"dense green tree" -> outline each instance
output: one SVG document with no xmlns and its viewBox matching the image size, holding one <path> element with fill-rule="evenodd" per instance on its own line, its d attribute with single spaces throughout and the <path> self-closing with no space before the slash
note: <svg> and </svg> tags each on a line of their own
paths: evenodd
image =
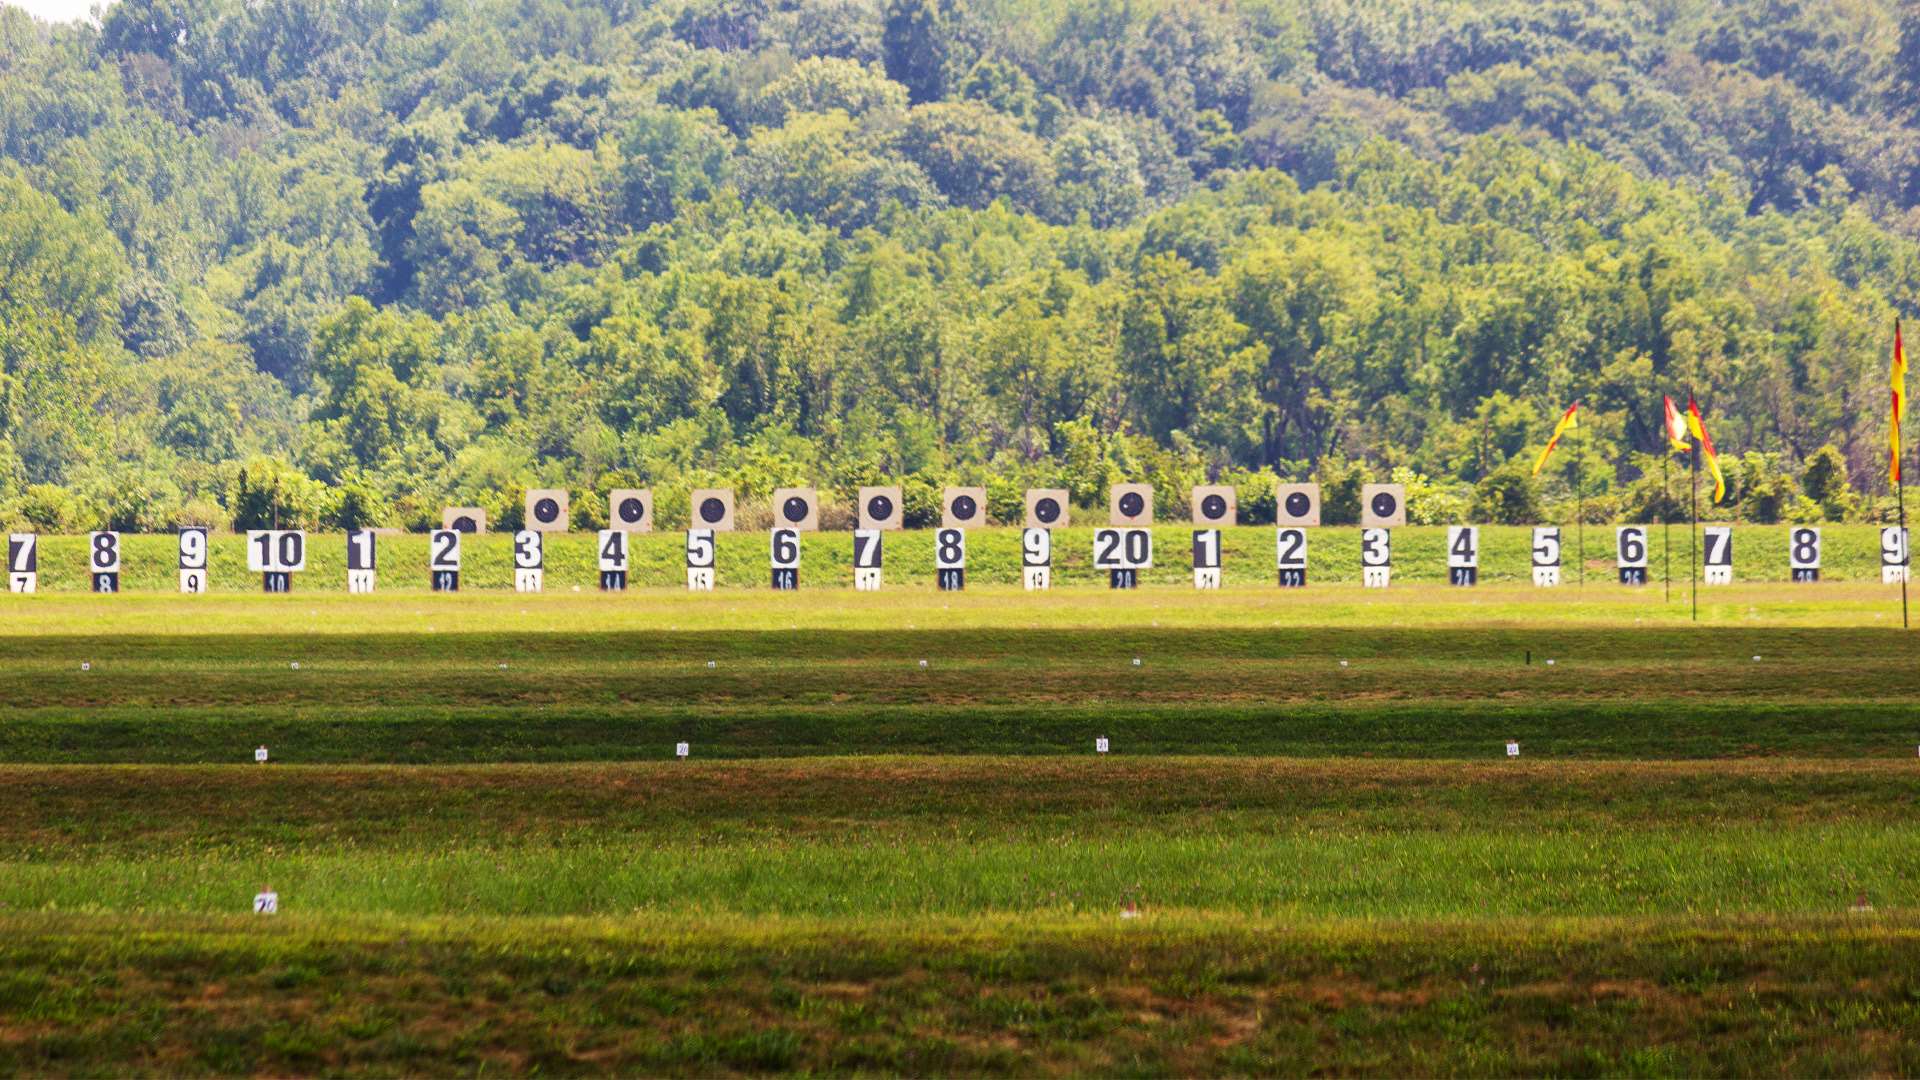
<svg viewBox="0 0 1920 1080">
<path fill-rule="evenodd" d="M 848 485 L 911 474 L 921 518 L 947 480 L 986 479 L 998 514 L 1030 483 L 1064 482 L 1090 506 L 1112 480 L 1230 478 L 1254 515 L 1269 473 L 1322 478 L 1330 522 L 1352 516 L 1360 477 L 1402 477 L 1421 520 L 1565 518 L 1577 492 L 1591 516 L 1671 517 L 1677 495 L 1658 481 L 1660 395 L 1697 396 L 1728 464 L 1732 498 L 1714 512 L 1763 521 L 1860 518 L 1885 494 L 1885 364 L 1891 318 L 1920 299 L 1920 21 L 1891 0 L 1673 0 L 1655 13 L 1579 0 L 1420 4 L 1407 0 L 965 3 L 954 0 L 670 0 L 663 4 L 119 0 L 92 26 L 49 26 L 0 7 L 0 520 L 63 528 L 245 519 L 425 525 L 449 498 L 474 499 L 510 523 L 525 485 L 563 482 L 589 503 L 612 482 Z M 1583 425 L 1534 486 L 1517 475 L 1573 400 Z"/>
</svg>

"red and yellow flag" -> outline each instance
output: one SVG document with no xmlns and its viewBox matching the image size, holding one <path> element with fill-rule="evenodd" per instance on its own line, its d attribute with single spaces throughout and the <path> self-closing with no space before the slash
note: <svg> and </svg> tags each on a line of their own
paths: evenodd
<svg viewBox="0 0 1920 1080">
<path fill-rule="evenodd" d="M 1902 443 L 1902 425 L 1907 402 L 1904 391 L 1907 369 L 1902 340 L 1900 322 L 1896 318 L 1895 335 L 1890 375 L 1891 395 L 1891 479 L 1896 485 L 1902 481 L 1901 453 Z"/>
<path fill-rule="evenodd" d="M 1665 432 L 1670 444 L 1670 450 L 1680 452 L 1690 451 L 1693 445 L 1688 440 L 1688 434 L 1685 422 L 1670 396 L 1663 395 Z"/>
<path fill-rule="evenodd" d="M 1556 425 L 1549 441 L 1539 456 L 1533 469 L 1533 475 L 1537 475 L 1541 470 L 1560 439 L 1566 431 L 1577 427 L 1577 410 L 1579 406 L 1576 401 L 1565 412 Z"/>
<path fill-rule="evenodd" d="M 1717 504 L 1725 497 L 1725 482 L 1723 473 L 1717 461 L 1717 455 L 1713 444 L 1704 427 L 1697 404 L 1690 394 L 1687 420 L 1687 424 L 1691 433 L 1699 442 L 1703 459 L 1715 481 L 1715 491 L 1713 502 Z"/>
</svg>

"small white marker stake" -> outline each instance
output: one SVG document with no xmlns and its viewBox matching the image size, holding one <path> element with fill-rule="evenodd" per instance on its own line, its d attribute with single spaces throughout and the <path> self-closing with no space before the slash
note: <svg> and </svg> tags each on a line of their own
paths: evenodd
<svg viewBox="0 0 1920 1080">
<path fill-rule="evenodd" d="M 710 669 L 716 668 L 716 662 L 712 660 L 709 660 L 706 665 Z"/>
<path fill-rule="evenodd" d="M 278 907 L 278 894 L 269 888 L 257 894 L 253 901 L 253 912 L 258 915 L 276 915 Z"/>
<path fill-rule="evenodd" d="M 1751 658 L 1753 662 L 1760 662 L 1762 658 L 1760 655 L 1755 655 Z"/>
<path fill-rule="evenodd" d="M 1506 753 L 1508 757 L 1518 757 L 1520 754 L 1520 748 L 1518 742 L 1509 740 L 1506 744 Z"/>
<path fill-rule="evenodd" d="M 919 667 L 924 669 L 928 667 L 928 661 L 922 658 L 919 662 Z"/>
<path fill-rule="evenodd" d="M 1349 666 L 1349 662 L 1345 659 L 1339 660 L 1339 666 L 1343 668 L 1347 668 Z"/>
<path fill-rule="evenodd" d="M 291 670 L 300 670 L 300 663 L 297 661 L 295 661 L 290 663 Z"/>
<path fill-rule="evenodd" d="M 689 756 L 689 744 L 686 742 L 677 742 L 675 748 L 676 758 L 684 759 Z"/>
<path fill-rule="evenodd" d="M 1136 667 L 1140 667 L 1142 664 L 1141 658 L 1135 657 L 1132 661 L 1132 666 Z"/>
<path fill-rule="evenodd" d="M 263 764 L 267 762 L 269 758 L 269 752 L 267 747 L 263 745 L 257 748 L 254 753 L 254 760 L 258 763 Z"/>
<path fill-rule="evenodd" d="M 1108 753 L 1110 748 L 1109 738 L 1105 737 L 1098 737 L 1095 741 L 1096 752 L 1102 754 Z"/>
<path fill-rule="evenodd" d="M 1554 666 L 1556 662 L 1554 659 L 1550 658 L 1545 660 L 1545 664 L 1548 666 Z"/>
<path fill-rule="evenodd" d="M 80 666 L 80 668 L 83 672 L 91 670 L 91 664 L 87 661 L 83 661 Z"/>
</svg>

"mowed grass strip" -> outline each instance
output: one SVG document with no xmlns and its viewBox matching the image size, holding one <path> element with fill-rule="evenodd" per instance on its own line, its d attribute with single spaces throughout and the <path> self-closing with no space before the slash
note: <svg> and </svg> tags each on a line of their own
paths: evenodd
<svg viewBox="0 0 1920 1080">
<path fill-rule="evenodd" d="M 349 920 L 44 916 L 0 916 L 0 1072 L 342 1074 L 872 1072 L 920 1074 L 1220 1074 L 1224 1073 L 1794 1075 L 1920 1072 L 1920 924 L 1911 916 L 1377 922 L 1270 920 L 1148 909 L 1144 917 L 889 919 Z"/>
<path fill-rule="evenodd" d="M 1813 762 L 1764 767 L 1248 762 L 1228 759 L 1173 762 L 877 761 L 493 769 L 8 769 L 0 852 L 0 904 L 13 910 L 240 911 L 259 885 L 278 887 L 286 910 L 317 914 L 602 915 L 647 912 L 893 916 L 1115 910 L 1128 901 L 1215 911 L 1394 918 L 1731 912 L 1843 912 L 1863 893 L 1884 909 L 1920 908 L 1920 826 L 1913 817 L 1912 769 L 1888 763 L 1845 770 Z"/>
<path fill-rule="evenodd" d="M 125 612 L 60 599 L 63 633 L 16 621 L 0 633 L 0 762 L 235 762 L 265 742 L 282 761 L 365 762 L 633 760 L 666 756 L 677 741 L 695 741 L 702 756 L 743 757 L 861 753 L 1079 753 L 1103 735 L 1121 752 L 1476 757 L 1515 737 L 1557 756 L 1680 757 L 1780 754 L 1881 758 L 1920 744 L 1918 636 L 1895 630 L 1750 619 L 1697 628 L 1623 622 L 1617 603 L 1598 604 L 1601 625 L 1583 625 L 1536 597 L 1483 608 L 1414 601 L 1411 625 L 1396 625 L 1396 609 L 1367 605 L 1376 618 L 1293 625 L 1273 618 L 1262 597 L 1062 598 L 1058 626 L 1025 622 L 1031 597 L 978 597 L 951 610 L 957 625 L 921 625 L 912 609 L 894 608 L 889 630 L 871 612 L 849 627 L 816 598 L 789 612 L 763 594 L 740 603 L 731 628 L 680 628 L 687 597 L 660 612 L 619 609 L 627 629 L 596 629 L 577 607 L 563 623 L 519 627 L 513 599 L 493 597 L 437 612 L 434 598 L 380 601 L 387 615 L 416 603 L 417 628 L 348 634 L 355 597 L 316 603 L 310 618 L 270 630 L 257 622 L 278 609 L 261 598 L 212 598 L 211 618 L 147 629 L 143 614 L 198 612 L 198 600 L 150 598 Z M 81 610 L 94 611 L 106 629 L 82 633 Z M 1123 613 L 1132 625 L 1103 625 Z"/>
<path fill-rule="evenodd" d="M 1909 701 L 1762 702 L 1648 698 L 1610 702 L 1475 700 L 1331 701 L 1322 703 L 998 705 L 979 700 L 964 705 L 815 705 L 753 700 L 692 706 L 616 702 L 561 706 L 242 706 L 165 709 L 117 707 L 0 711 L 0 761 L 19 763 L 215 764 L 253 761 L 255 747 L 267 746 L 275 762 L 393 764 L 615 762 L 671 760 L 683 740 L 697 761 L 859 754 L 1091 756 L 1097 737 L 1108 737 L 1115 756 L 1216 754 L 1482 760 L 1503 757 L 1506 740 L 1518 738 L 1528 756 L 1561 760 L 1817 757 L 1851 761 L 1912 759 L 1920 740 L 1920 719 Z"/>
<path fill-rule="evenodd" d="M 426 638 L 480 632 L 533 641 L 545 634 L 590 635 L 636 632 L 901 631 L 1088 630 L 1138 632 L 1159 629 L 1319 630 L 1329 628 L 1463 630 L 1723 630 L 1735 627 L 1814 628 L 1895 631 L 1900 627 L 1899 588 L 1875 583 L 1743 584 L 1700 589 L 1697 624 L 1684 580 L 1667 596 L 1660 586 L 1624 587 L 1602 579 L 1550 589 L 1498 582 L 1465 589 L 1408 579 L 1382 591 L 1345 583 L 1282 590 L 1261 578 L 1204 593 L 1174 582 L 1118 591 L 1094 585 L 1028 593 L 1016 586 L 986 585 L 943 594 L 921 580 L 893 585 L 879 592 L 804 587 L 792 592 L 725 588 L 706 594 L 663 585 L 612 593 L 559 590 L 533 596 L 493 590 L 434 593 L 406 586 L 360 596 L 319 589 L 280 596 L 238 591 L 186 597 L 167 590 L 100 595 L 82 592 L 0 593 L 0 642 L 30 649 L 34 638 L 97 639 L 241 635 L 274 642 L 396 634 Z"/>
<path fill-rule="evenodd" d="M 233 850 L 254 844 L 279 850 L 381 849 L 421 850 L 599 839 L 647 844 L 766 839 L 841 841 L 851 836 L 916 840 L 1136 833 L 1447 833 L 1499 827 L 1519 833 L 1602 831 L 1615 828 L 1903 824 L 1920 821 L 1920 764 L 1912 761 L 1548 762 L 1528 758 L 1469 761 L 1093 757 L 1072 758 L 864 757 L 657 764 L 356 767 L 302 766 L 0 766 L 0 859 L 61 861 L 112 854 Z"/>
</svg>

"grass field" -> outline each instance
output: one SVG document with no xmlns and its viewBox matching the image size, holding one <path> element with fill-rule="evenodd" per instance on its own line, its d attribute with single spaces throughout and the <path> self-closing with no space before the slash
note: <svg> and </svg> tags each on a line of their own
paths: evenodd
<svg viewBox="0 0 1920 1080">
<path fill-rule="evenodd" d="M 844 590 L 429 595 L 423 592 L 0 597 L 0 1074 L 662 1072 L 1909 1074 L 1920 1070 L 1920 640 L 1899 629 L 1898 593 L 1873 584 L 1741 585 L 1704 592 L 1697 626 L 1683 597 L 1590 582 L 1586 588 L 1192 589 Z M 245 914 L 265 886 L 281 895 L 278 917 Z"/>
</svg>

